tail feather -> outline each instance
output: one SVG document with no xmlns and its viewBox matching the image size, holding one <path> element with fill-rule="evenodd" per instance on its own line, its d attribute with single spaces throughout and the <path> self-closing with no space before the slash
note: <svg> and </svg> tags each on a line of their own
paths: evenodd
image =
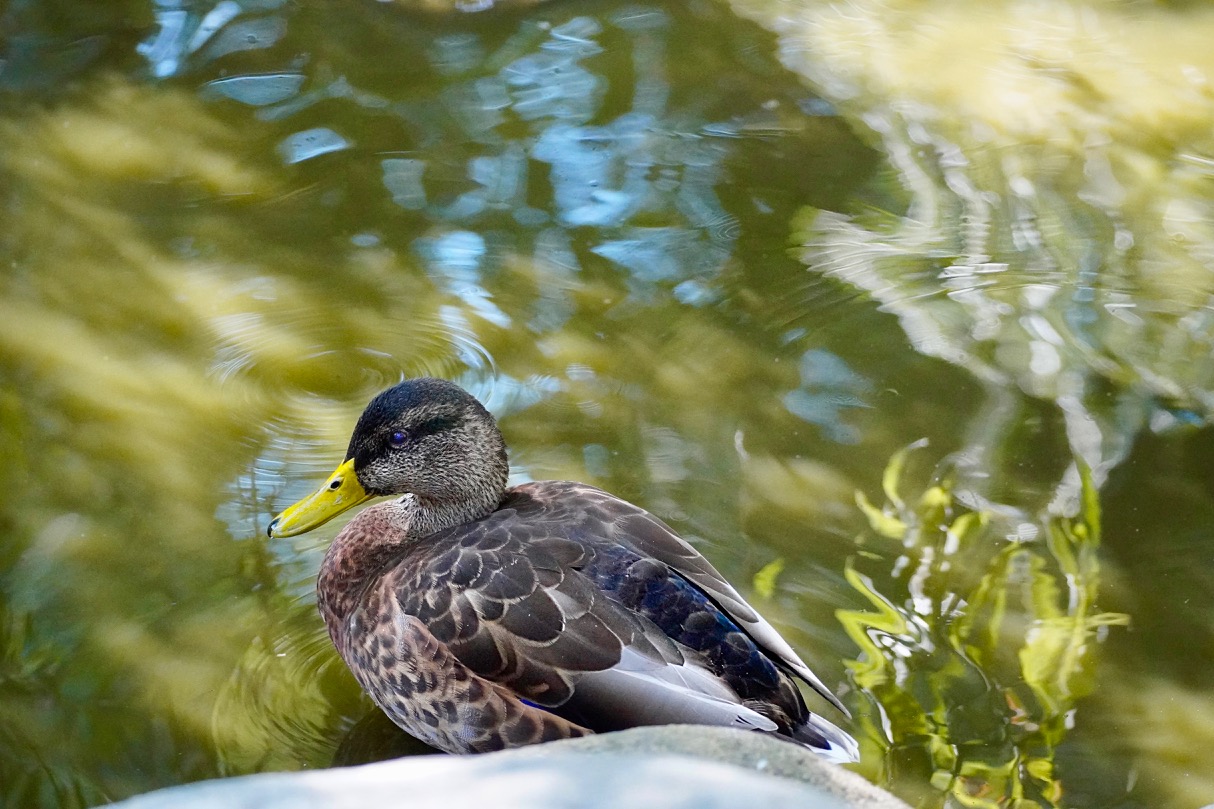
<svg viewBox="0 0 1214 809">
<path fill-rule="evenodd" d="M 793 729 L 791 739 L 812 749 L 822 757 L 836 763 L 853 763 L 859 761 L 859 749 L 857 741 L 848 733 L 827 720 L 810 712 L 803 723 Z"/>
</svg>

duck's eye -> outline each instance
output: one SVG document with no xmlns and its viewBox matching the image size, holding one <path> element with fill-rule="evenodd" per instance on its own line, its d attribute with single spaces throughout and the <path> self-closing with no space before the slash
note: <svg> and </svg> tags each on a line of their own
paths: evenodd
<svg viewBox="0 0 1214 809">
<path fill-rule="evenodd" d="M 407 434 L 402 431 L 394 431 L 389 438 L 389 443 L 392 448 L 400 448 L 404 446 L 407 441 Z"/>
</svg>

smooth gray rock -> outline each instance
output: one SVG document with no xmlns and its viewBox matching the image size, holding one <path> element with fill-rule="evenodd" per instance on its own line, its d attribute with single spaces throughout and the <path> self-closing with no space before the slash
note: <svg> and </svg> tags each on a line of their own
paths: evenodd
<svg viewBox="0 0 1214 809">
<path fill-rule="evenodd" d="M 499 755 L 540 758 L 555 754 L 578 753 L 610 754 L 621 753 L 639 753 L 683 756 L 740 768 L 760 774 L 798 781 L 837 798 L 843 806 L 855 809 L 909 809 L 908 805 L 855 773 L 822 759 L 801 746 L 763 734 L 717 727 L 683 725 L 645 727 L 513 750 Z"/>
<path fill-rule="evenodd" d="M 660 807 L 664 809 L 722 809 L 748 805 L 802 809 L 908 809 L 907 805 L 848 771 L 825 762 L 797 746 L 753 733 L 695 726 L 645 728 L 481 756 L 456 757 L 440 756 L 413 757 L 363 766 L 309 772 L 264 774 L 182 786 L 150 793 L 115 805 L 124 809 L 354 809 L 358 807 L 426 809 L 591 809 L 595 807 Z"/>
</svg>

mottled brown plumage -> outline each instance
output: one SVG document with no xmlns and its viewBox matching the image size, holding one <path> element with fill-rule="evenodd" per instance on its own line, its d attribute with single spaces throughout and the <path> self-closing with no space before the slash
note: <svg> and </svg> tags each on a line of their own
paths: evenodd
<svg viewBox="0 0 1214 809">
<path fill-rule="evenodd" d="M 793 678 L 800 678 L 842 710 L 842 706 L 778 634 L 699 553 L 654 515 L 585 484 L 547 481 L 506 488 L 505 446 L 491 416 L 476 400 L 451 383 L 422 379 L 404 382 L 375 398 L 358 422 L 345 462 L 318 493 L 272 522 L 271 534 L 287 535 L 304 531 L 371 495 L 403 495 L 364 509 L 339 533 L 324 560 L 318 582 L 319 608 L 337 650 L 368 694 L 397 724 L 436 747 L 453 752 L 479 752 L 645 724 L 692 723 L 725 725 L 780 734 L 839 759 L 854 759 L 856 744 L 846 733 L 809 712 Z"/>
</svg>

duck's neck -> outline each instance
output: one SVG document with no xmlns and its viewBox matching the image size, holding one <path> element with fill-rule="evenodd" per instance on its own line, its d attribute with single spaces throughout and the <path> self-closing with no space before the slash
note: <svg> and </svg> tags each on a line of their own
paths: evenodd
<svg viewBox="0 0 1214 809">
<path fill-rule="evenodd" d="M 410 536 L 419 538 L 426 537 L 452 527 L 476 521 L 493 512 L 501 501 L 502 492 L 496 492 L 476 501 L 468 500 L 454 502 L 433 500 L 416 495 L 406 498 L 411 520 Z"/>
<path fill-rule="evenodd" d="M 502 497 L 502 487 L 488 486 L 480 496 L 457 501 L 437 501 L 413 495 L 378 503 L 363 510 L 339 532 L 326 554 L 317 580 L 318 606 L 333 642 L 339 650 L 343 649 L 351 618 L 360 604 L 369 582 L 405 552 L 409 545 L 445 529 L 483 518 L 496 509 Z"/>
<path fill-rule="evenodd" d="M 327 552 L 321 566 L 317 582 L 318 608 L 336 647 L 343 652 L 350 617 L 354 614 L 369 580 L 386 565 L 399 556 L 414 535 L 411 529 L 410 510 L 405 502 L 393 500 L 379 503 L 364 509 L 339 532 Z"/>
<path fill-rule="evenodd" d="M 417 537 L 425 537 L 446 529 L 481 519 L 496 510 L 502 499 L 507 485 L 509 466 L 502 436 L 486 412 L 485 419 L 465 426 L 465 432 L 457 441 L 463 462 L 447 464 L 428 477 L 424 484 L 412 489 L 413 494 L 402 502 L 409 509 L 410 535 Z"/>
</svg>

